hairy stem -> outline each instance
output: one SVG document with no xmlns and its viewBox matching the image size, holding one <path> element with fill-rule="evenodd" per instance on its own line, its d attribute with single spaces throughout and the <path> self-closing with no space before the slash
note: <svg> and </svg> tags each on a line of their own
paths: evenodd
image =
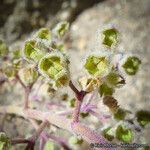
<svg viewBox="0 0 150 150">
<path fill-rule="evenodd" d="M 38 120 L 42 120 L 42 121 L 46 120 L 50 123 L 60 128 L 67 130 L 72 133 L 79 135 L 85 140 L 89 143 L 100 143 L 104 144 L 105 143 L 109 143 L 104 137 L 99 134 L 95 132 L 91 129 L 85 125 L 82 124 L 78 122 L 79 123 L 72 123 L 72 120 L 66 118 L 62 116 L 60 116 L 52 112 L 44 112 L 32 109 L 23 110 L 19 107 L 15 106 L 10 105 L 12 106 L 1 106 L 0 109 L 0 113 L 4 113 L 5 112 L 9 114 L 14 114 L 19 115 L 23 117 Z M 112 148 L 105 148 L 102 150 L 111 150 L 113 149 Z"/>
<path fill-rule="evenodd" d="M 86 94 L 86 92 L 84 91 L 80 91 L 76 88 L 72 82 L 71 80 L 69 84 L 69 85 L 72 90 L 75 94 L 76 96 L 75 109 L 73 113 L 73 122 L 79 122 L 79 119 L 80 111 L 83 99 Z"/>
<path fill-rule="evenodd" d="M 27 109 L 29 106 L 29 96 L 31 89 L 30 87 L 25 87 L 24 91 L 25 89 L 24 102 L 24 109 Z"/>
<path fill-rule="evenodd" d="M 36 131 L 31 138 L 28 139 L 31 140 L 35 142 L 38 138 L 44 129 L 48 124 L 48 121 L 46 120 L 42 122 L 39 126 Z"/>
</svg>

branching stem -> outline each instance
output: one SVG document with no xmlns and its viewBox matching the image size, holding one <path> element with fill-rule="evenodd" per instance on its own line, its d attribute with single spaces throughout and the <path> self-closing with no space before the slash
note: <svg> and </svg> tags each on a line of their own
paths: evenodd
<svg viewBox="0 0 150 150">
<path fill-rule="evenodd" d="M 69 84 L 69 85 L 72 90 L 75 94 L 76 96 L 75 109 L 73 113 L 73 122 L 79 122 L 80 109 L 81 109 L 82 102 L 84 97 L 87 93 L 86 92 L 81 90 L 80 92 L 77 88 L 76 88 L 72 82 L 71 80 Z"/>
</svg>

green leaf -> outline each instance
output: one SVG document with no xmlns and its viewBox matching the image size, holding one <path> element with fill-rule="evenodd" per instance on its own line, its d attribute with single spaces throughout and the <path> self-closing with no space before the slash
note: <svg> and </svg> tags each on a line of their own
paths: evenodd
<svg viewBox="0 0 150 150">
<path fill-rule="evenodd" d="M 114 133 L 110 130 L 113 128 L 110 127 L 108 127 L 102 131 L 103 135 L 107 140 L 112 141 L 114 138 Z"/>
<path fill-rule="evenodd" d="M 0 56 L 2 56 L 3 57 L 8 55 L 9 51 L 9 50 L 6 44 L 1 40 L 0 41 Z"/>
<path fill-rule="evenodd" d="M 55 150 L 55 147 L 53 142 L 49 141 L 47 141 L 44 147 L 44 150 Z"/>
<path fill-rule="evenodd" d="M 150 123 L 150 111 L 147 111 L 141 110 L 136 113 L 137 120 L 141 126 L 145 127 L 146 125 Z"/>
<path fill-rule="evenodd" d="M 101 97 L 103 96 L 112 95 L 114 91 L 112 87 L 111 89 L 106 83 L 103 83 L 99 88 L 99 93 Z"/>
<path fill-rule="evenodd" d="M 51 33 L 49 29 L 47 28 L 43 28 L 39 29 L 40 30 L 36 33 L 36 37 L 40 38 L 41 39 L 51 40 Z"/>
<path fill-rule="evenodd" d="M 103 32 L 104 37 L 103 42 L 103 44 L 108 46 L 111 47 L 112 45 L 116 45 L 118 42 L 118 31 L 114 28 L 110 29 L 108 29 L 104 31 Z"/>
<path fill-rule="evenodd" d="M 10 150 L 11 144 L 10 140 L 4 132 L 0 132 L 0 150 L 1 150 L 5 149 Z"/>
<path fill-rule="evenodd" d="M 39 65 L 39 70 L 43 76 L 48 77 L 48 78 L 53 80 L 55 82 L 55 86 L 57 87 L 68 84 L 69 80 L 69 74 L 68 65 L 68 61 L 63 54 L 58 51 L 54 51 L 56 52 L 51 52 L 51 53 L 43 57 L 40 61 L 38 67 Z"/>
<path fill-rule="evenodd" d="M 69 28 L 69 23 L 65 21 L 61 21 L 63 22 L 58 23 L 54 29 L 55 34 L 59 37 L 62 37 L 66 32 Z"/>
<path fill-rule="evenodd" d="M 119 125 L 116 130 L 116 135 L 117 139 L 121 140 L 119 141 L 127 142 L 131 142 L 133 138 L 133 133 L 131 129 L 127 128 L 123 125 Z"/>
<path fill-rule="evenodd" d="M 84 66 L 86 70 L 87 70 L 89 74 L 96 76 L 98 76 L 102 77 L 107 74 L 110 70 L 110 64 L 107 58 L 106 57 L 90 56 L 86 59 L 86 62 Z"/>
<path fill-rule="evenodd" d="M 114 118 L 117 120 L 124 120 L 126 116 L 126 111 L 121 108 L 118 108 L 116 112 L 114 114 Z"/>
<path fill-rule="evenodd" d="M 127 74 L 130 75 L 135 75 L 137 72 L 141 63 L 141 60 L 138 58 L 134 56 L 129 56 L 131 57 L 128 57 L 126 61 L 122 66 Z"/>
</svg>

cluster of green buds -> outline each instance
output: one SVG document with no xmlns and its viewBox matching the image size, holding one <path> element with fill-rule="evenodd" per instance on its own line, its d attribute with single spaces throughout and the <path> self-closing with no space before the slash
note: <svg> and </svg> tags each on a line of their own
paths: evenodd
<svg viewBox="0 0 150 150">
<path fill-rule="evenodd" d="M 62 50 L 63 45 L 60 45 L 60 41 L 57 38 L 63 37 L 69 27 L 69 24 L 66 22 L 60 22 L 62 23 L 58 23 L 51 32 L 48 28 L 42 28 L 38 31 L 35 34 L 35 35 L 25 42 L 25 45 L 23 51 L 25 59 L 26 59 L 30 62 L 35 64 L 38 66 L 38 70 L 40 74 L 44 77 L 55 87 L 59 87 L 68 84 L 70 76 L 69 69 L 69 63 L 68 59 L 65 54 Z M 58 46 L 57 44 L 58 42 Z"/>
<path fill-rule="evenodd" d="M 118 43 L 119 40 L 118 39 L 119 32 L 114 28 L 109 28 L 111 29 L 107 29 L 102 32 L 103 39 L 102 44 L 104 44 L 106 46 L 106 50 L 102 53 L 92 54 L 87 57 L 84 66 L 90 76 L 90 79 L 82 80 L 82 87 L 84 90 L 86 84 L 89 84 L 89 82 L 91 79 L 93 83 L 89 86 L 88 87 L 90 92 L 96 88 L 93 88 L 96 78 L 96 81 L 100 80 L 100 84 L 97 84 L 99 82 L 95 82 L 97 86 L 94 86 L 99 89 L 100 90 L 98 90 L 101 97 L 104 96 L 114 95 L 115 89 L 120 87 L 125 84 L 125 79 L 122 74 L 122 70 L 124 70 L 125 73 L 129 75 L 135 75 L 138 71 L 141 62 L 139 58 L 135 56 L 130 56 L 124 55 L 124 56 L 121 61 L 121 62 L 114 63 L 114 60 L 117 55 L 116 52 L 115 47 Z M 122 65 L 118 67 L 116 64 L 120 64 Z"/>
</svg>

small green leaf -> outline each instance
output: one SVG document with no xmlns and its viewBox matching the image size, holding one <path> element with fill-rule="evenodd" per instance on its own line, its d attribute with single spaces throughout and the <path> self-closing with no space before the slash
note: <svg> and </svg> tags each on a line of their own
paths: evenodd
<svg viewBox="0 0 150 150">
<path fill-rule="evenodd" d="M 107 140 L 112 141 L 114 138 L 114 133 L 110 130 L 113 128 L 110 127 L 108 127 L 102 131 L 103 135 Z"/>
<path fill-rule="evenodd" d="M 59 37 L 65 36 L 64 35 L 69 28 L 69 23 L 65 21 L 61 21 L 63 22 L 58 23 L 54 29 L 55 34 Z"/>
<path fill-rule="evenodd" d="M 99 93 L 101 97 L 103 96 L 112 95 L 114 91 L 112 87 L 111 89 L 106 83 L 103 83 L 99 88 Z"/>
<path fill-rule="evenodd" d="M 69 139 L 69 143 L 72 144 L 77 145 L 81 145 L 83 142 L 84 141 L 80 138 L 74 137 L 76 136 L 71 136 Z"/>
<path fill-rule="evenodd" d="M 84 118 L 90 115 L 89 114 L 88 112 L 80 112 L 80 116 L 83 118 Z"/>
<path fill-rule="evenodd" d="M 128 57 L 126 61 L 122 66 L 127 74 L 130 75 L 135 75 L 137 72 L 141 63 L 141 60 L 138 58 L 134 56 L 129 56 L 131 57 Z"/>
<path fill-rule="evenodd" d="M 133 133 L 131 129 L 127 128 L 123 125 L 119 125 L 116 130 L 116 136 L 120 141 L 127 142 L 131 142 L 133 138 Z"/>
<path fill-rule="evenodd" d="M 3 57 L 8 55 L 9 51 L 9 50 L 6 44 L 1 40 L 0 41 L 0 56 L 2 56 Z"/>
<path fill-rule="evenodd" d="M 55 150 L 55 147 L 53 142 L 49 141 L 47 141 L 44 147 L 44 150 Z"/>
<path fill-rule="evenodd" d="M 75 107 L 75 103 L 76 99 L 74 98 L 73 98 L 70 100 L 69 100 L 68 104 L 69 102 L 69 107 Z"/>
<path fill-rule="evenodd" d="M 51 33 L 49 29 L 47 28 L 41 28 L 41 30 L 40 28 L 38 32 L 37 30 L 36 37 L 37 37 L 41 39 L 51 40 Z"/>
<path fill-rule="evenodd" d="M 86 70 L 87 70 L 89 74 L 96 76 L 98 76 L 103 77 L 104 75 L 108 74 L 108 73 L 110 70 L 110 64 L 107 58 L 106 57 L 90 56 L 86 59 L 86 62 L 84 66 Z"/>
<path fill-rule="evenodd" d="M 114 114 L 114 118 L 117 120 L 124 120 L 126 116 L 126 111 L 121 108 L 118 108 L 116 112 Z"/>
<path fill-rule="evenodd" d="M 149 122 L 150 124 L 150 111 L 147 111 L 141 110 L 136 113 L 137 120 L 141 126 L 145 127 Z"/>
<path fill-rule="evenodd" d="M 103 32 L 104 37 L 103 42 L 103 44 L 108 46 L 111 47 L 112 45 L 116 45 L 118 42 L 118 31 L 114 28 L 110 29 L 108 29 L 104 31 Z"/>
</svg>

